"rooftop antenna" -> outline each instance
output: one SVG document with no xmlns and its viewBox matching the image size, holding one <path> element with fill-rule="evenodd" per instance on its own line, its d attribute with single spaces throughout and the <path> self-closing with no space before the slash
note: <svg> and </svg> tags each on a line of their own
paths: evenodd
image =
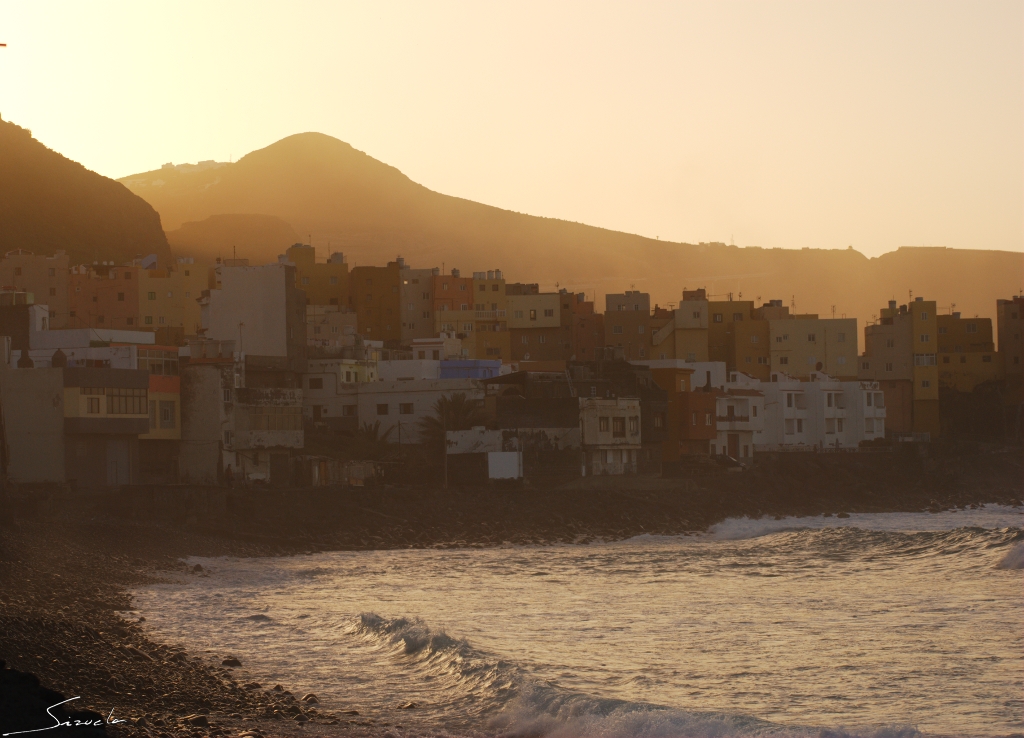
<svg viewBox="0 0 1024 738">
<path fill-rule="evenodd" d="M 734 234 L 731 234 L 730 240 L 730 244 L 731 246 L 735 246 L 734 239 Z"/>
<path fill-rule="evenodd" d="M 832 319 L 835 319 L 836 310 L 836 306 L 832 304 L 831 309 Z"/>
</svg>

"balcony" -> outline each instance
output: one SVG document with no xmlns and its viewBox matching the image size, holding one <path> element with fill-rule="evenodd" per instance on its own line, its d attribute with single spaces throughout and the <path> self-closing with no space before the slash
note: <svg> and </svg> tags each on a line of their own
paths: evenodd
<svg viewBox="0 0 1024 738">
<path fill-rule="evenodd" d="M 725 415 L 727 416 L 718 415 L 716 417 L 718 423 L 732 423 L 737 422 L 742 423 L 746 423 L 750 421 L 750 417 L 747 415 Z"/>
<path fill-rule="evenodd" d="M 480 320 L 493 320 L 506 319 L 506 310 L 493 310 L 491 311 L 475 311 L 475 319 Z"/>
</svg>

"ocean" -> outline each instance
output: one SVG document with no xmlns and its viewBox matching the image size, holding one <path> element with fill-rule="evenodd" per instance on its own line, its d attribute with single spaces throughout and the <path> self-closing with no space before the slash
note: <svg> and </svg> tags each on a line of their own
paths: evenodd
<svg viewBox="0 0 1024 738">
<path fill-rule="evenodd" d="M 941 513 L 854 514 L 847 518 L 730 519 L 703 535 L 637 538 L 584 545 L 339 552 L 261 559 L 195 558 L 209 574 L 136 589 L 134 605 L 152 638 L 178 643 L 217 660 L 236 655 L 244 664 L 239 677 L 317 695 L 325 711 L 354 709 L 387 724 L 395 735 L 648 736 L 1001 736 L 1024 733 L 1024 536 L 1020 509 L 991 506 Z"/>
</svg>

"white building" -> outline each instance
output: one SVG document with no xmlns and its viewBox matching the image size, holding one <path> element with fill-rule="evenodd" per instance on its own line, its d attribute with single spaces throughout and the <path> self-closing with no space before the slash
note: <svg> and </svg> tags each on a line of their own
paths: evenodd
<svg viewBox="0 0 1024 738">
<path fill-rule="evenodd" d="M 306 403 L 308 414 L 317 422 L 324 422 L 332 430 L 353 432 L 364 425 L 380 422 L 379 433 L 389 433 L 388 441 L 394 443 L 419 443 L 419 422 L 422 418 L 433 415 L 436 402 L 442 397 L 460 393 L 465 394 L 468 399 L 483 402 L 486 392 L 478 379 L 422 379 L 355 382 L 326 381 L 326 375 L 307 375 Z M 325 382 L 309 386 L 309 380 L 323 377 Z"/>
<path fill-rule="evenodd" d="M 583 453 L 582 475 L 619 475 L 637 472 L 638 453 L 641 449 L 640 400 L 636 398 L 602 398 L 580 397 L 579 401 L 580 413 L 581 442 Z"/>
<path fill-rule="evenodd" d="M 715 453 L 727 455 L 744 463 L 749 463 L 753 457 L 755 446 L 765 429 L 765 395 L 760 389 L 761 381 L 739 372 L 731 372 L 723 390 L 715 390 L 716 400 L 716 419 L 717 437 L 711 446 L 711 454 Z"/>
</svg>

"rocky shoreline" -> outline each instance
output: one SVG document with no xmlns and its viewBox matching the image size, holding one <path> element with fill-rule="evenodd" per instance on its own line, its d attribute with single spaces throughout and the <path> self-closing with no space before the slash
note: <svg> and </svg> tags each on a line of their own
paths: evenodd
<svg viewBox="0 0 1024 738">
<path fill-rule="evenodd" d="M 333 711 L 319 709 L 315 695 L 290 694 L 286 685 L 257 684 L 245 676 L 243 654 L 190 653 L 186 644 L 159 644 L 146 636 L 144 623 L 131 613 L 130 588 L 172 577 L 204 575 L 182 562 L 188 556 L 268 556 L 334 549 L 481 546 L 620 539 L 644 533 L 674 534 L 703 530 L 724 518 L 940 510 L 991 503 L 1021 505 L 1022 479 L 1019 449 L 994 453 L 946 454 L 936 459 L 863 456 L 767 459 L 741 474 L 709 469 L 678 479 L 643 478 L 582 480 L 564 485 L 442 490 L 414 487 L 336 492 L 326 502 L 322 491 L 252 492 L 232 514 L 230 530 L 191 514 L 176 520 L 136 505 L 129 515 L 105 498 L 53 494 L 48 505 L 33 504 L 25 495 L 46 499 L 45 490 L 7 492 L 0 508 L 0 661 L 0 733 L 52 725 L 44 712 L 52 699 L 81 698 L 67 705 L 103 718 L 107 736 L 339 735 L 372 736 L 404 733 L 356 705 Z M 99 732 L 71 727 L 63 732 L 80 736 Z"/>
</svg>

